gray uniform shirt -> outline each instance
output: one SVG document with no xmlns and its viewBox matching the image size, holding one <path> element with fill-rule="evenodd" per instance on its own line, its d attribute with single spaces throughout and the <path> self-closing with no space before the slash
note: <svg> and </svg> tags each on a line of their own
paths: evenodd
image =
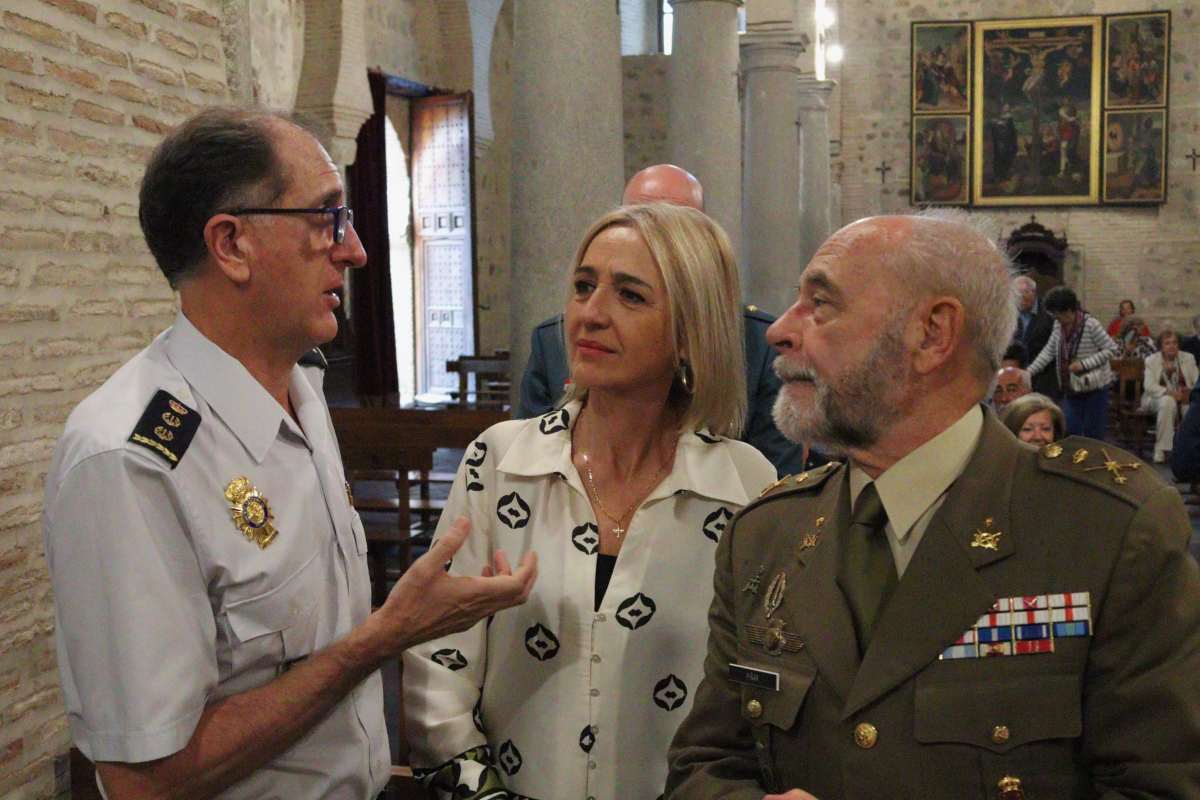
<svg viewBox="0 0 1200 800">
<path fill-rule="evenodd" d="M 76 745 L 92 760 L 143 762 L 172 754 L 186 746 L 206 705 L 226 696 L 266 684 L 296 661 L 344 636 L 370 613 L 365 539 L 361 521 L 349 502 L 337 445 L 325 402 L 296 366 L 288 388 L 299 426 L 240 363 L 209 341 L 180 313 L 174 326 L 126 364 L 71 414 L 47 476 L 44 530 L 46 551 L 56 598 L 56 645 L 68 719 Z M 379 672 L 375 672 L 291 749 L 222 794 L 222 798 L 371 798 L 383 790 L 391 770 Z M 129 439 L 160 389 L 168 392 L 187 414 L 198 415 L 201 421 L 186 449 L 171 441 L 177 458 Z M 265 548 L 246 537 L 236 524 L 225 489 L 238 477 L 245 477 L 266 503 L 278 534 Z"/>
</svg>

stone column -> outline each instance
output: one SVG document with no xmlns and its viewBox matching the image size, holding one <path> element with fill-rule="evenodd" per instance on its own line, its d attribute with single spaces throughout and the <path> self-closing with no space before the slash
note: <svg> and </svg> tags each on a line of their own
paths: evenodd
<svg viewBox="0 0 1200 800">
<path fill-rule="evenodd" d="M 743 172 L 743 259 L 744 293 L 747 301 L 778 315 L 790 305 L 800 267 L 800 150 L 798 138 L 799 99 L 794 86 L 799 75 L 797 60 L 804 50 L 806 37 L 791 31 L 749 32 L 741 36 L 745 113 Z"/>
<path fill-rule="evenodd" d="M 305 0 L 304 56 L 295 110 L 322 125 L 326 146 L 334 162 L 342 166 L 350 165 L 355 160 L 359 128 L 375 112 L 367 80 L 365 49 L 364 0 Z"/>
<path fill-rule="evenodd" d="M 669 134 L 671 161 L 694 174 L 704 186 L 706 210 L 726 231 L 740 256 L 741 210 L 740 118 L 738 96 L 738 65 L 737 12 L 743 0 L 670 0 L 674 11 L 672 51 L 669 74 Z"/>
<path fill-rule="evenodd" d="M 510 315 L 512 380 L 515 399 L 528 355 L 531 330 L 541 321 L 565 309 L 567 275 L 576 247 L 587 227 L 602 214 L 620 203 L 623 186 L 623 137 L 622 78 L 619 45 L 619 23 L 615 2 L 564 3 L 560 0 L 520 0 L 515 5 L 513 69 L 512 236 Z"/>
<path fill-rule="evenodd" d="M 805 266 L 822 243 L 833 231 L 835 226 L 834 199 L 831 192 L 831 160 L 828 115 L 828 101 L 831 93 L 836 85 L 834 81 L 803 78 L 797 82 L 801 142 L 800 147 L 800 217 L 801 221 L 800 266 Z"/>
</svg>

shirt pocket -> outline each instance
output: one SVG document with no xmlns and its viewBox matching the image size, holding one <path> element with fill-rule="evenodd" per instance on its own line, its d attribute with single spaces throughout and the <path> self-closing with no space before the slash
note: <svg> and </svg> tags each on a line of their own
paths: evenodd
<svg viewBox="0 0 1200 800">
<path fill-rule="evenodd" d="M 268 679 L 282 670 L 286 664 L 311 654 L 315 648 L 318 618 L 318 599 L 325 590 L 319 584 L 318 556 L 314 553 L 296 572 L 266 592 L 247 598 L 226 600 L 225 615 L 231 635 L 230 646 L 232 675 Z"/>
<path fill-rule="evenodd" d="M 998 797 L 1001 779 L 1018 779 L 1026 800 L 1076 797 L 1083 789 L 1086 778 L 1076 765 L 1075 750 L 1082 728 L 1081 677 L 1076 674 L 1033 674 L 964 682 L 918 681 L 915 692 L 914 737 L 924 746 L 926 780 L 933 781 L 956 774 L 962 777 L 977 769 L 985 798 Z M 945 787 L 928 786 L 926 794 L 933 797 L 948 796 Z"/>
</svg>

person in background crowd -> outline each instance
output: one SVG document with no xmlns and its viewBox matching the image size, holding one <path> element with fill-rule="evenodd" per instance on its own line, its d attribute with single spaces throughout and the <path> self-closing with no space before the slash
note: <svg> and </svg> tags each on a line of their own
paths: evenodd
<svg viewBox="0 0 1200 800">
<path fill-rule="evenodd" d="M 1189 395 L 1200 379 L 1196 359 L 1189 353 L 1181 352 L 1178 334 L 1173 329 L 1165 328 L 1158 336 L 1158 351 L 1147 358 L 1145 364 L 1141 410 L 1156 415 L 1156 431 L 1153 459 L 1155 463 L 1163 463 L 1169 458 L 1175 436 L 1176 425 L 1187 411 Z"/>
<path fill-rule="evenodd" d="M 337 167 L 314 136 L 291 120 L 261 112 L 210 108 L 180 125 L 153 151 L 141 185 L 139 218 L 150 251 L 181 302 L 175 323 L 81 403 L 70 416 L 47 475 L 43 533 L 56 607 L 56 644 L 64 701 L 74 743 L 95 765 L 107 798 L 374 798 L 390 781 L 391 765 L 379 667 L 411 645 L 461 629 L 525 599 L 537 575 L 534 555 L 513 573 L 501 552 L 488 562 L 489 577 L 449 577 L 442 568 L 465 539 L 468 527 L 460 521 L 403 575 L 379 610 L 371 611 L 364 530 L 350 499 L 327 406 L 296 361 L 337 334 L 336 308 L 346 271 L 366 263 Z"/>
<path fill-rule="evenodd" d="M 619 208 L 598 220 L 585 235 L 576 256 L 563 324 L 573 379 L 563 406 L 536 419 L 504 422 L 488 430 L 469 448 L 448 502 L 447 513 L 469 515 L 473 532 L 450 569 L 475 572 L 497 547 L 538 554 L 542 577 L 523 611 L 501 613 L 469 630 L 414 649 L 404 657 L 404 701 L 414 769 L 443 798 L 532 797 L 559 800 L 658 797 L 666 778 L 666 746 L 689 707 L 701 674 L 715 548 L 732 516 L 776 477 L 774 468 L 754 447 L 729 438 L 747 411 L 737 268 L 726 236 L 712 220 L 695 209 L 659 203 Z"/>
<path fill-rule="evenodd" d="M 1041 352 L 1052 332 L 1054 320 L 1046 311 L 1037 294 L 1037 283 L 1028 275 L 1019 275 L 1012 281 L 1018 302 L 1018 323 L 1013 342 L 1023 346 L 1025 354 L 1022 361 L 1017 366 L 1027 368 L 1032 357 Z M 1049 373 L 1043 373 L 1032 380 L 1032 389 L 1052 397 L 1059 397 L 1059 389 L 1054 376 Z"/>
<path fill-rule="evenodd" d="M 1109 362 L 1119 353 L 1118 345 L 1109 337 L 1096 319 L 1082 309 L 1073 290 L 1063 285 L 1049 291 L 1044 299 L 1045 308 L 1056 319 L 1050 339 L 1028 368 L 1034 377 L 1053 362 L 1059 386 L 1064 395 L 1064 408 L 1069 433 L 1104 440 L 1106 434 L 1109 387 L 1115 379 Z"/>
<path fill-rule="evenodd" d="M 995 384 L 992 397 L 993 408 L 998 414 L 1002 412 L 1006 406 L 1014 400 L 1031 392 L 1032 390 L 1029 374 L 1027 370 L 1010 367 L 1003 367 L 996 373 Z"/>
<path fill-rule="evenodd" d="M 1066 437 L 1066 422 L 1061 408 L 1050 399 L 1038 393 L 1028 393 L 1009 404 L 1000 416 L 1001 422 L 1021 441 L 1040 447 Z"/>
<path fill-rule="evenodd" d="M 1125 299 L 1120 302 L 1119 307 L 1118 315 L 1111 320 L 1107 327 L 1107 332 L 1109 336 L 1115 339 L 1120 335 L 1123 327 L 1128 318 L 1135 314 L 1136 310 L 1133 300 Z M 1142 323 L 1140 328 L 1137 331 L 1137 335 L 1149 337 L 1151 334 L 1149 329 Z"/>
<path fill-rule="evenodd" d="M 1019 342 L 1014 341 L 1006 349 L 1001 359 L 1001 367 L 1011 367 L 1023 369 L 1025 364 L 1029 361 L 1028 354 L 1023 344 Z"/>
<path fill-rule="evenodd" d="M 748 414 L 740 439 L 755 446 L 775 465 L 780 475 L 799 473 L 808 467 L 823 464 L 827 459 L 819 453 L 789 442 L 776 428 L 770 414 L 779 388 L 779 382 L 771 367 L 776 354 L 766 343 L 765 331 L 775 318 L 755 305 L 745 306 L 743 318 Z M 520 401 L 516 417 L 526 418 L 546 413 L 560 400 L 570 379 L 561 314 L 557 315 L 535 326 L 532 336 L 530 356 L 521 384 Z M 630 179 L 624 191 L 623 201 L 626 205 L 661 202 L 704 210 L 703 187 L 693 175 L 674 165 L 660 164 L 643 169 Z"/>
<path fill-rule="evenodd" d="M 1147 333 L 1148 329 L 1141 318 L 1136 315 L 1131 315 L 1123 322 L 1118 336 L 1114 338 L 1120 349 L 1120 357 L 1126 358 L 1145 359 L 1157 351 L 1155 340 Z"/>
<path fill-rule="evenodd" d="M 1192 317 L 1191 321 L 1192 331 L 1191 335 L 1182 337 L 1180 341 L 1180 347 L 1181 351 L 1189 353 L 1200 363 L 1200 314 Z"/>
</svg>

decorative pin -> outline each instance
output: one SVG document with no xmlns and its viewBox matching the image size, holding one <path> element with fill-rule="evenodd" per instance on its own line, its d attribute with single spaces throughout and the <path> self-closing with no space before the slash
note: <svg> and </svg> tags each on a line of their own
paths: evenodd
<svg viewBox="0 0 1200 800">
<path fill-rule="evenodd" d="M 1122 472 L 1123 468 L 1133 471 L 1140 469 L 1141 463 L 1136 461 L 1132 461 L 1125 464 L 1121 464 L 1111 458 L 1107 451 L 1103 449 L 1101 451 L 1105 459 L 1104 465 L 1085 468 L 1083 471 L 1107 470 L 1113 477 L 1114 483 L 1121 485 L 1127 483 L 1128 479 Z"/>
<path fill-rule="evenodd" d="M 241 476 L 233 479 L 227 486 L 224 493 L 225 498 L 231 503 L 230 509 L 234 524 L 247 539 L 257 544 L 260 549 L 265 549 L 274 539 L 278 531 L 273 525 L 274 517 L 267 500 L 253 485 L 248 478 Z"/>
<path fill-rule="evenodd" d="M 765 564 L 760 564 L 756 571 L 743 587 L 742 592 L 745 593 L 757 594 L 759 590 L 762 577 L 765 571 Z"/>
<path fill-rule="evenodd" d="M 782 603 L 786 592 L 786 573 L 781 571 L 774 577 L 769 585 L 766 595 L 764 599 L 763 606 L 766 618 L 769 620 Z"/>
<path fill-rule="evenodd" d="M 1046 457 L 1052 459 L 1058 458 L 1063 452 L 1063 448 L 1058 443 L 1051 443 L 1045 447 L 1043 451 Z"/>
<path fill-rule="evenodd" d="M 976 529 L 969 547 L 998 551 L 999 547 L 999 540 L 1002 535 L 1002 531 L 988 531 L 994 524 L 994 519 L 990 516 L 984 519 L 982 529 Z"/>
<path fill-rule="evenodd" d="M 767 485 L 760 493 L 759 497 L 763 497 L 775 489 L 784 484 L 792 478 L 792 475 L 787 475 Z"/>
<path fill-rule="evenodd" d="M 797 550 L 797 555 L 801 554 L 805 551 L 816 547 L 820 542 L 822 536 L 820 529 L 826 521 L 826 517 L 822 516 L 815 520 L 815 527 L 813 531 L 804 534 Z"/>
<path fill-rule="evenodd" d="M 809 472 L 806 471 L 799 474 L 794 477 L 794 483 L 798 486 L 803 484 L 807 480 L 809 476 Z"/>
<path fill-rule="evenodd" d="M 1079 449 L 1073 454 L 1072 461 L 1075 464 L 1079 464 L 1086 460 L 1089 454 L 1089 452 L 1085 449 Z"/>
<path fill-rule="evenodd" d="M 345 483 L 345 489 L 348 502 L 351 507 L 353 508 L 354 502 L 351 485 L 347 480 Z"/>
<path fill-rule="evenodd" d="M 786 621 L 781 618 L 776 618 L 767 626 L 746 625 L 749 643 L 763 646 L 767 653 L 774 656 L 780 655 L 784 652 L 798 652 L 804 647 L 804 643 L 800 636 L 786 631 Z"/>
</svg>

